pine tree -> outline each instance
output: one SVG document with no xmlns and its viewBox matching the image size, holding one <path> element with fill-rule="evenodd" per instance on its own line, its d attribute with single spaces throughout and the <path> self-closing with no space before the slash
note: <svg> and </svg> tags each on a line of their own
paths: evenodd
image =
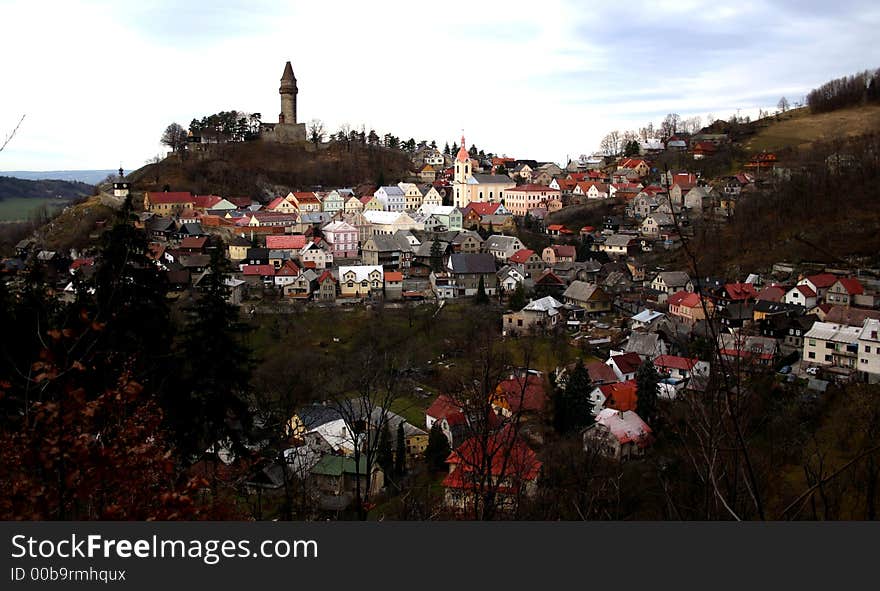
<svg viewBox="0 0 880 591">
<path fill-rule="evenodd" d="M 439 273 L 443 271 L 443 250 L 442 245 L 438 237 L 435 236 L 430 251 L 430 263 L 432 271 Z"/>
<path fill-rule="evenodd" d="M 527 303 L 525 290 L 522 282 L 518 282 L 511 297 L 509 303 L 511 310 L 520 310 L 525 307 Z"/>
<path fill-rule="evenodd" d="M 565 388 L 557 388 L 554 424 L 558 432 L 565 434 L 578 432 L 588 425 L 593 419 L 589 402 L 588 395 L 592 385 L 589 374 L 580 358 L 567 380 Z"/>
<path fill-rule="evenodd" d="M 489 303 L 489 298 L 486 292 L 484 279 L 484 275 L 480 275 L 477 290 L 475 301 L 478 305 L 484 305 Z"/>
<path fill-rule="evenodd" d="M 444 155 L 450 155 L 450 147 L 448 142 L 447 142 L 444 147 L 443 152 Z"/>
<path fill-rule="evenodd" d="M 397 433 L 396 450 L 394 460 L 394 471 L 397 476 L 403 476 L 406 472 L 406 445 L 405 434 L 403 425 L 404 421 L 401 420 L 398 424 Z"/>
<path fill-rule="evenodd" d="M 652 362 L 648 359 L 640 365 L 636 373 L 637 395 L 637 403 L 636 412 L 642 419 L 650 425 L 656 415 L 657 401 L 657 393 L 660 376 Z"/>
<path fill-rule="evenodd" d="M 386 421 L 379 435 L 379 440 L 377 444 L 376 462 L 385 475 L 390 475 L 394 467 L 394 460 L 392 452 L 390 428 Z"/>
<path fill-rule="evenodd" d="M 443 432 L 439 421 L 435 421 L 431 428 L 425 453 L 425 457 L 428 469 L 435 472 L 443 470 L 446 466 L 446 460 L 451 452 L 449 441 Z"/>
</svg>

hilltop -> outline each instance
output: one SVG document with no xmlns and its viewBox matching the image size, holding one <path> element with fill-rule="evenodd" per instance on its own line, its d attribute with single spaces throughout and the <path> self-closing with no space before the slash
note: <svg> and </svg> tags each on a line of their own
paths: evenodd
<svg viewBox="0 0 880 591">
<path fill-rule="evenodd" d="M 131 173 L 129 177 L 137 190 L 161 190 L 166 185 L 175 189 L 188 190 L 198 193 L 211 193 L 264 199 L 287 190 L 305 189 L 320 186 L 350 186 L 365 182 L 376 183 L 384 179 L 389 182 L 410 176 L 410 159 L 404 152 L 381 147 L 354 143 L 331 142 L 316 149 L 311 145 L 297 144 L 292 145 L 257 141 L 206 146 L 204 150 L 171 155 L 157 163 L 149 164 Z"/>
<path fill-rule="evenodd" d="M 69 200 L 77 199 L 93 194 L 94 186 L 85 183 L 74 181 L 50 180 L 27 180 L 4 176 L 0 176 L 0 201 L 7 199 L 36 199 L 57 198 Z"/>
</svg>

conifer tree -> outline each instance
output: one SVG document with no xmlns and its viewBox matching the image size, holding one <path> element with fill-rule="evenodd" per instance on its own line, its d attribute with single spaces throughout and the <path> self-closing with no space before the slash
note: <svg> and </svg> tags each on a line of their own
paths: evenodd
<svg viewBox="0 0 880 591">
<path fill-rule="evenodd" d="M 449 442 L 441 428 L 440 421 L 435 421 L 430 430 L 427 447 L 425 453 L 425 457 L 428 468 L 432 471 L 440 471 L 444 469 L 446 465 L 446 460 L 451 452 Z"/>
<path fill-rule="evenodd" d="M 376 462 L 386 476 L 391 474 L 394 467 L 394 460 L 392 450 L 390 429 L 388 423 L 386 422 L 379 434 L 379 440 L 377 445 Z"/>
<path fill-rule="evenodd" d="M 648 359 L 640 365 L 636 373 L 637 395 L 637 403 L 636 412 L 642 419 L 650 425 L 656 415 L 657 403 L 657 393 L 660 376 L 652 362 Z"/>
<path fill-rule="evenodd" d="M 404 421 L 402 420 L 398 423 L 397 432 L 396 449 L 394 459 L 394 471 L 396 475 L 401 476 L 406 473 L 406 444 L 404 426 L 403 428 Z"/>
<path fill-rule="evenodd" d="M 489 303 L 489 299 L 486 292 L 484 278 L 482 274 L 479 279 L 476 296 L 475 300 L 478 305 L 484 305 Z"/>
</svg>

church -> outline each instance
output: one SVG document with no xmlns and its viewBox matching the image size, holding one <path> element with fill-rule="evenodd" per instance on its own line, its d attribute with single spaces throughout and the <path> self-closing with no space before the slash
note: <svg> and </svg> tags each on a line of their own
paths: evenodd
<svg viewBox="0 0 880 591">
<path fill-rule="evenodd" d="M 260 136 L 262 140 L 283 143 L 306 143 L 306 124 L 297 123 L 297 111 L 296 107 L 298 90 L 296 81 L 290 61 L 287 61 L 281 78 L 279 91 L 281 99 L 281 110 L 278 123 L 262 123 L 260 127 Z"/>
<path fill-rule="evenodd" d="M 485 174 L 474 174 L 472 161 L 465 147 L 465 139 L 462 135 L 461 142 L 461 147 L 456 157 L 454 168 L 453 193 L 453 205 L 461 209 L 474 202 L 502 203 L 504 198 L 504 191 L 516 187 L 516 182 L 507 175 Z"/>
</svg>

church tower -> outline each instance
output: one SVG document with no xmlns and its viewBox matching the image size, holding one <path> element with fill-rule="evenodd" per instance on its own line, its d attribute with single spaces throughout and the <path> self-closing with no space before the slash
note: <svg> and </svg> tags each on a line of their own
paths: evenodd
<svg viewBox="0 0 880 591">
<path fill-rule="evenodd" d="M 469 154 L 465 146 L 465 139 L 462 134 L 461 141 L 461 146 L 457 154 L 455 162 L 453 189 L 453 206 L 461 208 L 467 206 L 470 202 L 468 186 L 468 180 L 472 177 L 471 162 Z"/>
<path fill-rule="evenodd" d="M 287 61 L 281 79 L 279 92 L 281 96 L 281 112 L 279 116 L 279 124 L 296 124 L 296 103 L 298 90 L 295 78 L 290 61 Z"/>
<path fill-rule="evenodd" d="M 130 192 L 130 183 L 125 179 L 124 172 L 120 165 L 118 172 L 118 178 L 114 182 L 114 197 L 127 198 Z"/>
</svg>

